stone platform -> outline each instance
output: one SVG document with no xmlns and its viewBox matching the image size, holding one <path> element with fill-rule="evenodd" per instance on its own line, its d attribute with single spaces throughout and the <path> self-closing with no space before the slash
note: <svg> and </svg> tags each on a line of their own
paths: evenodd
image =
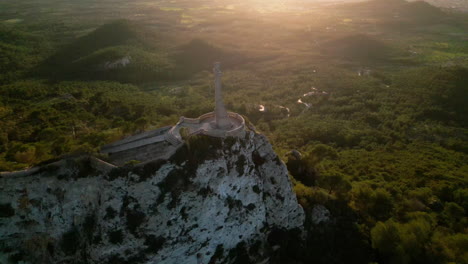
<svg viewBox="0 0 468 264">
<path fill-rule="evenodd" d="M 166 135 L 166 139 L 170 142 L 176 143 L 176 145 L 178 141 L 179 143 L 183 142 L 182 137 L 180 133 L 180 129 L 184 128 L 188 128 L 189 132 L 189 136 L 194 135 L 200 134 L 209 136 L 218 137 L 222 138 L 230 136 L 237 136 L 242 135 L 242 133 L 245 129 L 245 122 L 244 118 L 240 115 L 232 112 L 228 112 L 227 117 L 230 127 L 227 129 L 221 129 L 217 128 L 215 120 L 216 117 L 214 112 L 210 112 L 201 116 L 198 118 L 191 118 L 181 117 L 179 122 L 175 126 L 170 129 Z"/>
</svg>

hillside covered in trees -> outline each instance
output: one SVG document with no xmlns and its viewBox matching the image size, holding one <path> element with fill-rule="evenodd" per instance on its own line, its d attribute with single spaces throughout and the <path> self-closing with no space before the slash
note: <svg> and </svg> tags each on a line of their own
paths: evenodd
<svg viewBox="0 0 468 264">
<path fill-rule="evenodd" d="M 87 153 L 98 155 L 100 146 L 139 132 L 176 123 L 180 116 L 196 117 L 213 109 L 212 61 L 222 61 L 224 70 L 223 83 L 227 108 L 241 114 L 273 143 L 275 150 L 287 165 L 295 186 L 296 195 L 307 214 L 309 235 L 302 250 L 281 251 L 290 259 L 306 263 L 468 263 L 468 107 L 468 14 L 436 8 L 424 2 L 374 1 L 336 5 L 306 4 L 282 7 L 220 1 L 212 5 L 202 1 L 115 1 L 119 3 L 85 1 L 57 3 L 53 0 L 0 2 L 0 171 L 20 170 L 66 156 Z M 329 210 L 333 221 L 326 223 L 315 223 L 309 219 L 318 204 Z"/>
</svg>

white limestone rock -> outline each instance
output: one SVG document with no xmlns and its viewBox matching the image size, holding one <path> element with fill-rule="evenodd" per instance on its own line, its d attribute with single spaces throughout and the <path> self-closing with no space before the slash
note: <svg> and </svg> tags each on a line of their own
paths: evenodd
<svg viewBox="0 0 468 264">
<path fill-rule="evenodd" d="M 272 251 L 267 238 L 276 230 L 302 232 L 305 215 L 297 201 L 285 166 L 274 152 L 265 137 L 248 131 L 245 138 L 228 138 L 224 140 L 200 136 L 198 144 L 191 141 L 168 160 L 161 160 L 130 168 L 99 169 L 87 160 L 69 160 L 62 166 L 49 166 L 30 176 L 0 178 L 0 256 L 21 259 L 27 263 L 126 263 L 184 263 L 188 264 L 209 263 L 229 263 L 240 262 L 238 251 L 247 252 L 244 256 L 258 263 L 269 258 Z"/>
<path fill-rule="evenodd" d="M 114 61 L 109 61 L 105 63 L 104 64 L 104 68 L 108 70 L 111 69 L 123 68 L 130 64 L 132 60 L 131 56 L 126 56 L 124 57 L 123 57 Z"/>
<path fill-rule="evenodd" d="M 316 225 L 323 223 L 329 223 L 331 219 L 331 215 L 330 212 L 325 206 L 318 204 L 313 207 L 311 215 L 312 222 Z"/>
</svg>

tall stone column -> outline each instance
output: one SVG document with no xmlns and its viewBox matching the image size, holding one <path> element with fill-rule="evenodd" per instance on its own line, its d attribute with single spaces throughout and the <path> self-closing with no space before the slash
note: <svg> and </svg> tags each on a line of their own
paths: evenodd
<svg viewBox="0 0 468 264">
<path fill-rule="evenodd" d="M 213 69 L 215 77 L 215 123 L 217 128 L 220 129 L 227 129 L 231 128 L 231 124 L 226 110 L 223 102 L 221 78 L 222 74 L 220 67 L 220 63 L 217 61 L 214 65 L 214 69 Z"/>
</svg>

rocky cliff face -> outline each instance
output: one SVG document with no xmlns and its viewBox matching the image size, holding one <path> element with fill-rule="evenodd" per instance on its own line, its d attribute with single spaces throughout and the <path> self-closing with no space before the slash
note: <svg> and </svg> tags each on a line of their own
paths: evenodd
<svg viewBox="0 0 468 264">
<path fill-rule="evenodd" d="M 188 263 L 271 263 L 276 253 L 290 234 L 301 235 L 305 215 L 293 192 L 286 168 L 274 152 L 265 137 L 248 131 L 245 138 L 228 138 L 223 140 L 205 137 L 193 138 L 168 160 L 160 160 L 132 167 L 113 167 L 100 164 L 88 158 L 66 160 L 59 165 L 44 166 L 32 175 L 4 176 L 0 179 L 0 263 L 22 261 L 29 263 Z"/>
</svg>

